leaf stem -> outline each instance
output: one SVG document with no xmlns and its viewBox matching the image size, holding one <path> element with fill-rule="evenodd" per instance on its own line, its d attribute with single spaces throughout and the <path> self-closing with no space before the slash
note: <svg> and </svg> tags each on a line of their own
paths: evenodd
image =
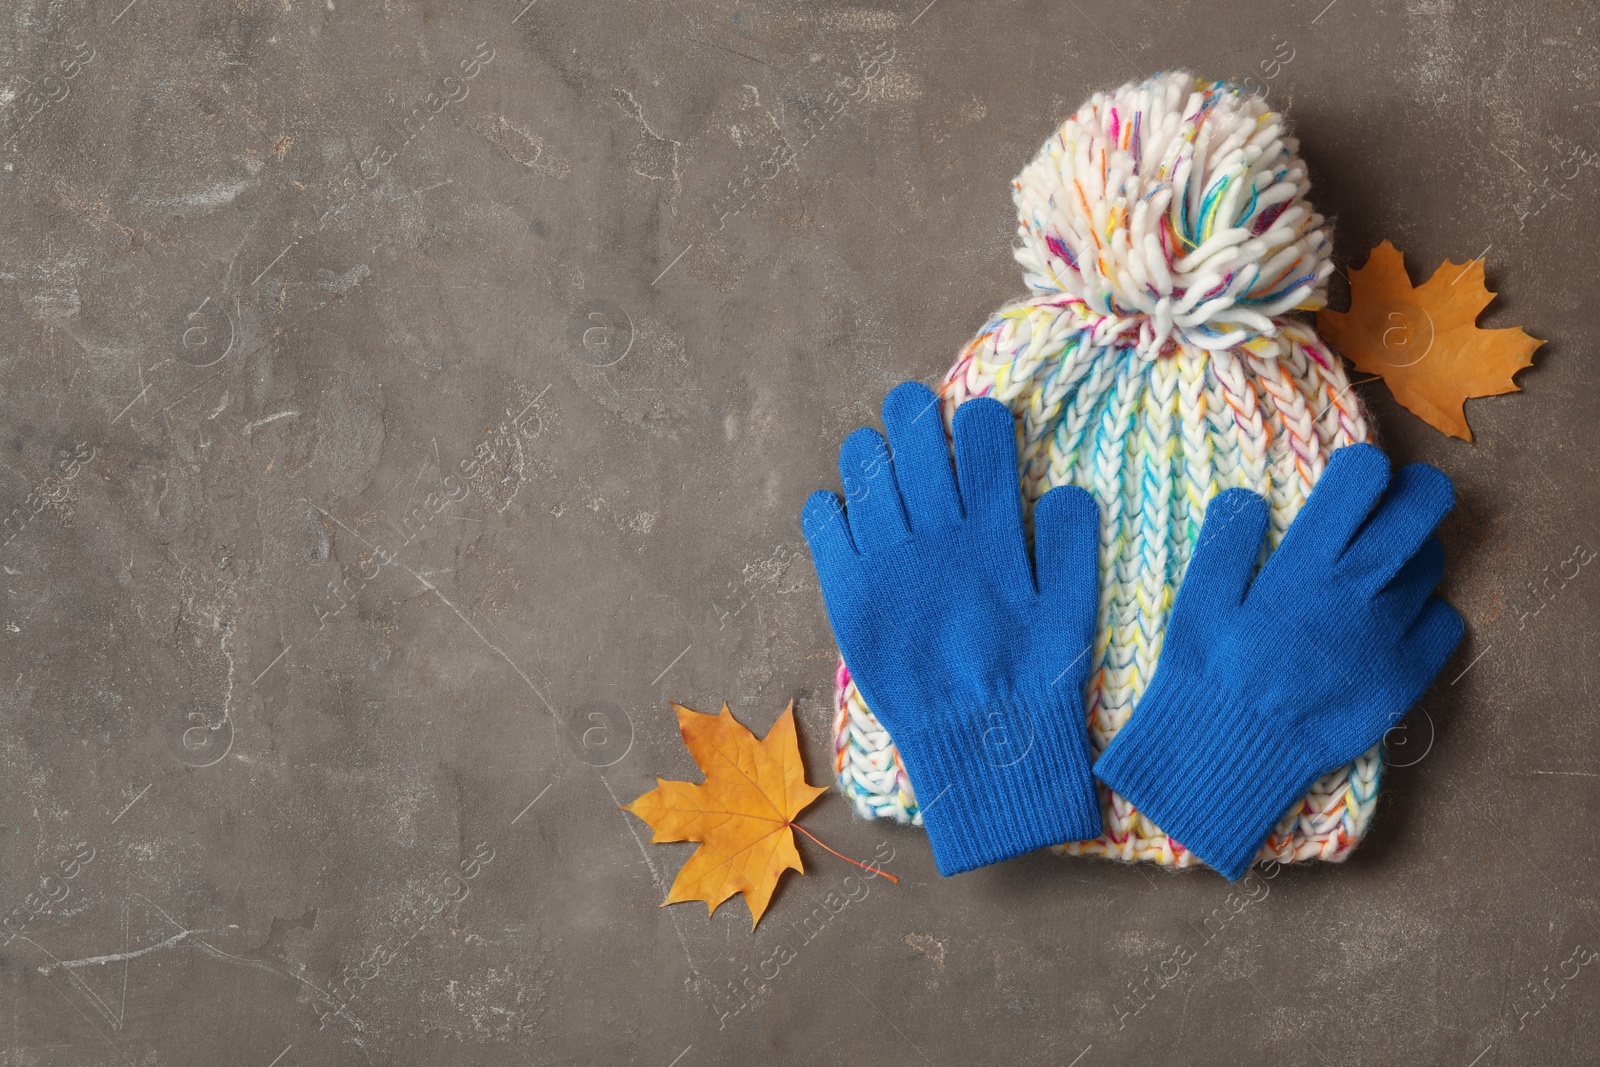
<svg viewBox="0 0 1600 1067">
<path fill-rule="evenodd" d="M 876 867 L 865 864 L 843 855 L 822 842 L 802 826 L 792 822 L 788 825 L 793 829 L 798 830 L 817 844 L 833 855 L 872 873 L 886 878 L 895 884 L 899 883 L 899 878 Z"/>
</svg>

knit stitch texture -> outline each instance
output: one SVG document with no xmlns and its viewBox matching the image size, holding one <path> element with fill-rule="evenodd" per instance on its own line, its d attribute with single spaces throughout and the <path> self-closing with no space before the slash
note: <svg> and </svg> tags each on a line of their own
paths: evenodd
<svg viewBox="0 0 1600 1067">
<path fill-rule="evenodd" d="M 968 398 L 987 395 L 1007 405 L 1018 418 L 1020 478 L 1025 512 L 1051 487 L 1074 484 L 1090 491 L 1100 509 L 1100 605 L 1087 692 L 1091 743 L 1096 754 L 1116 735 L 1154 675 L 1168 615 L 1212 497 L 1230 487 L 1250 488 L 1270 504 L 1268 546 L 1276 546 L 1337 448 L 1368 439 L 1367 421 L 1339 360 L 1295 314 L 1324 306 L 1330 239 L 1327 226 L 1305 199 L 1310 183 L 1285 119 L 1244 90 L 1179 72 L 1094 96 L 1051 137 L 1014 183 L 1022 266 L 1030 295 L 999 309 L 961 353 L 939 390 L 945 425 Z M 1342 859 L 1364 834 L 1375 804 L 1381 760 L 1375 747 L 1317 779 L 1262 844 L 1262 859 Z M 864 816 L 920 823 L 920 808 L 892 739 L 840 662 L 837 674 L 836 767 L 842 791 Z M 1063 851 L 1186 866 L 1196 859 L 1125 799 L 1102 789 L 1103 835 L 1063 846 Z"/>
<path fill-rule="evenodd" d="M 1390 481 L 1388 459 L 1368 444 L 1336 452 L 1310 500 L 1258 577 L 1251 581 L 1269 518 L 1265 501 L 1247 490 L 1231 489 L 1212 499 L 1192 561 L 1170 617 L 1158 671 L 1133 714 L 1094 765 L 1098 777 L 1230 880 L 1242 876 L 1275 822 L 1319 775 L 1375 744 L 1419 698 L 1459 642 L 1464 628 L 1458 613 L 1433 593 L 1442 575 L 1445 553 L 1432 532 L 1454 501 L 1448 477 L 1421 463 L 1403 469 Z"/>
<path fill-rule="evenodd" d="M 1044 496 L 1035 511 L 1037 559 L 1030 563 L 1022 516 L 1012 413 L 1000 402 L 979 398 L 956 413 L 953 427 L 954 473 L 935 394 L 919 383 L 905 383 L 889 393 L 882 408 L 889 442 L 872 429 L 857 430 L 841 447 L 839 465 L 847 507 L 831 491 L 812 494 L 801 517 L 833 629 L 858 686 L 896 737 L 910 779 L 928 800 L 922 814 L 938 869 L 948 876 L 1066 840 L 1099 837 L 1103 825 L 1089 765 L 1083 699 L 1098 604 L 1098 526 L 1093 499 L 1081 489 L 1064 486 Z"/>
</svg>

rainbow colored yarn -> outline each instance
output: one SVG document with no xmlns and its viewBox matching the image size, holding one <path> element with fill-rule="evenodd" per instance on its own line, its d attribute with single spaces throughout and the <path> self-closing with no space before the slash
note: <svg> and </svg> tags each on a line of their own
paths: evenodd
<svg viewBox="0 0 1600 1067">
<path fill-rule="evenodd" d="M 1304 199 L 1310 184 L 1284 117 L 1238 87 L 1177 71 L 1095 95 L 1051 137 L 1014 182 L 1021 245 L 1016 251 L 1030 294 L 998 310 L 963 351 L 940 388 L 947 431 L 955 406 L 974 396 L 992 396 L 1010 405 L 1017 417 L 1025 508 L 1056 484 L 1078 484 L 1096 496 L 1102 516 L 1102 611 L 1085 709 L 1096 754 L 1127 720 L 1154 672 L 1166 621 L 1211 496 L 1234 485 L 1258 491 L 1271 503 L 1270 545 L 1276 547 L 1336 447 L 1368 439 L 1368 424 L 1340 361 L 1294 313 L 1324 307 L 1331 241 L 1326 222 Z M 1366 832 L 1376 798 L 1382 759 L 1377 747 L 1319 780 L 1263 845 L 1262 860 L 1343 859 Z M 863 816 L 921 824 L 916 801 L 891 739 L 863 702 L 841 660 L 837 672 L 836 767 L 841 789 Z M 1104 836 L 1058 846 L 1065 853 L 1189 866 L 1199 862 L 1123 799 L 1101 786 Z"/>
</svg>

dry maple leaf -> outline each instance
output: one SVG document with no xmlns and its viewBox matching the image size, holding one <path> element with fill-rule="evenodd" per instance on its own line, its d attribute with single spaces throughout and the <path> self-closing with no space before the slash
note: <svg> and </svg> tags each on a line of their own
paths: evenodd
<svg viewBox="0 0 1600 1067">
<path fill-rule="evenodd" d="M 703 784 L 657 779 L 657 787 L 636 799 L 624 809 L 644 819 L 654 830 L 653 842 L 698 841 L 701 845 L 677 875 L 665 904 L 698 899 L 706 901 L 709 914 L 737 891 L 743 894 L 752 914 L 752 928 L 765 911 L 781 874 L 788 869 L 804 871 L 791 831 L 793 818 L 826 790 L 805 783 L 791 703 L 761 741 L 734 718 L 725 703 L 719 716 L 705 715 L 674 703 L 685 745 L 707 777 Z"/>
<path fill-rule="evenodd" d="M 1446 260 L 1426 283 L 1413 289 L 1400 252 L 1387 239 L 1372 251 L 1364 267 L 1350 272 L 1351 307 L 1348 312 L 1319 311 L 1317 321 L 1318 334 L 1364 373 L 1381 376 L 1398 402 L 1441 432 L 1470 441 L 1472 436 L 1464 415 L 1465 399 L 1519 391 L 1513 374 L 1531 364 L 1533 351 L 1544 342 L 1516 328 L 1486 330 L 1475 327 L 1477 317 L 1496 295 L 1486 288 L 1482 258 L 1463 265 Z"/>
</svg>

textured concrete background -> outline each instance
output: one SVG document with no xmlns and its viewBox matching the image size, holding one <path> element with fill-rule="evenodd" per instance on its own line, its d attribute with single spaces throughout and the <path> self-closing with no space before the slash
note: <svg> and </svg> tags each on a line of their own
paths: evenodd
<svg viewBox="0 0 1600 1067">
<path fill-rule="evenodd" d="M 1575 563 L 1598 549 L 1593 353 L 1600 17 L 1587 5 L 1320 0 L 1303 3 L 815 3 L 324 0 L 6 0 L 0 30 L 6 146 L 0 152 L 0 505 L 11 518 L 0 551 L 0 910 L 0 1064 L 973 1064 L 1552 1064 L 1600 1060 L 1600 942 L 1595 885 L 1600 752 L 1591 687 L 1600 577 Z M 1036 855 L 945 882 L 918 831 L 862 822 L 831 792 L 803 821 L 832 846 L 903 875 L 893 887 L 800 842 L 810 874 L 789 877 L 754 935 L 744 905 L 655 907 L 693 845 L 657 846 L 619 806 L 664 777 L 694 778 L 667 700 L 713 712 L 724 698 L 760 734 L 793 697 L 812 781 L 828 783 L 832 645 L 795 518 L 809 490 L 833 483 L 836 446 L 899 379 L 936 379 L 989 310 L 1020 292 L 1008 181 L 1089 91 L 1174 67 L 1261 82 L 1295 120 L 1345 267 L 1389 235 L 1417 275 L 1485 253 L 1500 299 L 1485 320 L 1549 338 L 1515 396 L 1470 402 L 1476 445 L 1447 440 L 1363 385 L 1393 455 L 1439 463 L 1459 486 L 1448 585 L 1471 636 L 1401 734 L 1370 838 L 1344 867 L 1293 868 L 1234 890 L 1216 876 Z M 869 92 L 834 115 L 826 94 L 874 63 Z"/>
</svg>

